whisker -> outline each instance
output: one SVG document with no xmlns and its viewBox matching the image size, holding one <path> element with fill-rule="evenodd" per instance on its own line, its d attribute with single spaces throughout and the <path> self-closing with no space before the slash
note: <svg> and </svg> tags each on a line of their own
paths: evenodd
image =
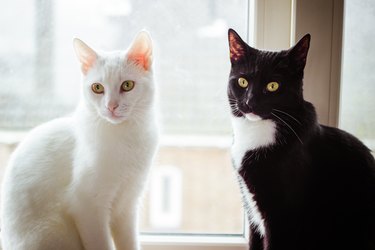
<svg viewBox="0 0 375 250">
<path fill-rule="evenodd" d="M 236 103 L 239 101 L 235 99 L 228 99 L 228 100 L 230 104 Z"/>
<path fill-rule="evenodd" d="M 245 167 L 245 170 L 243 172 L 243 179 L 246 179 L 246 176 L 247 172 Z"/>
<path fill-rule="evenodd" d="M 286 122 L 281 118 L 272 112 L 270 113 L 277 118 L 287 126 L 295 135 L 301 143 L 302 144 L 303 144 L 302 140 L 300 138 L 293 128 Z"/>
<path fill-rule="evenodd" d="M 258 161 L 259 161 L 260 157 L 260 153 L 258 152 L 256 152 L 255 156 Z"/>
<path fill-rule="evenodd" d="M 238 107 L 237 101 L 236 100 L 232 100 L 235 102 L 233 103 L 230 102 L 229 105 L 235 115 L 240 115 L 241 113 L 241 112 Z"/>
<path fill-rule="evenodd" d="M 235 110 L 239 111 L 238 107 L 236 106 L 231 106 L 232 109 Z"/>
<path fill-rule="evenodd" d="M 253 152 L 241 161 L 243 162 L 241 163 L 246 164 L 246 162 L 247 162 L 251 159 L 254 154 L 254 152 Z"/>
<path fill-rule="evenodd" d="M 288 113 L 277 109 L 273 109 L 274 111 L 284 114 L 288 116 L 298 123 L 298 124 L 302 125 L 302 123 L 294 117 Z"/>
<path fill-rule="evenodd" d="M 242 114 L 240 110 L 237 108 L 233 108 L 233 112 L 237 115 L 238 115 Z"/>
</svg>

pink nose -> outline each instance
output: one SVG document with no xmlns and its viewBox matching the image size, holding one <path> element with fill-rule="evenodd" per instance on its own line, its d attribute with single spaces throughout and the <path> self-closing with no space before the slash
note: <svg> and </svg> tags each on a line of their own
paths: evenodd
<svg viewBox="0 0 375 250">
<path fill-rule="evenodd" d="M 110 103 L 110 105 L 109 103 L 107 107 L 109 111 L 114 112 L 115 110 L 119 105 L 118 104 Z"/>
</svg>

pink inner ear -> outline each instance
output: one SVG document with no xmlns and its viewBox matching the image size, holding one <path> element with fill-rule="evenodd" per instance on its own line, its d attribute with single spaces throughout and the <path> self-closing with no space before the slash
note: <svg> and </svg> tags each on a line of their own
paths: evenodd
<svg viewBox="0 0 375 250">
<path fill-rule="evenodd" d="M 90 55 L 84 55 L 83 57 L 82 55 L 81 61 L 82 65 L 81 68 L 82 72 L 86 75 L 89 70 L 94 64 L 96 60 L 96 56 Z"/>
<path fill-rule="evenodd" d="M 129 60 L 133 61 L 138 65 L 142 66 L 145 70 L 149 70 L 150 66 L 150 65 L 148 57 L 144 54 L 130 54 L 128 57 Z"/>
<path fill-rule="evenodd" d="M 245 55 L 245 51 L 242 45 L 235 36 L 234 34 L 230 33 L 229 37 L 230 49 L 230 57 L 232 61 L 237 61 L 242 57 Z"/>
<path fill-rule="evenodd" d="M 76 37 L 73 41 L 74 48 L 77 56 L 79 60 L 81 63 L 81 69 L 82 73 L 86 75 L 89 70 L 94 64 L 97 58 L 97 56 L 96 52 L 83 42 L 77 38 Z"/>
<path fill-rule="evenodd" d="M 81 70 L 84 75 L 86 75 L 90 68 L 90 66 L 83 64 L 81 66 Z"/>
<path fill-rule="evenodd" d="M 151 40 L 149 36 L 146 32 L 140 32 L 136 37 L 131 46 L 128 52 L 128 56 L 127 59 L 134 62 L 138 65 L 142 67 L 144 68 L 142 69 L 148 70 L 151 68 L 152 58 L 152 44 Z"/>
</svg>

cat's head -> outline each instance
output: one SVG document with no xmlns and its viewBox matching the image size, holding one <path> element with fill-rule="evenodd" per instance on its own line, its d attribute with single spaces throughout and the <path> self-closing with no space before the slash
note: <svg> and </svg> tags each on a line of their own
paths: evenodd
<svg viewBox="0 0 375 250">
<path fill-rule="evenodd" d="M 228 96 L 232 113 L 236 117 L 243 117 L 251 121 L 255 121 L 269 119 L 276 120 L 274 109 L 290 113 L 299 108 L 303 101 L 302 86 L 303 74 L 310 42 L 310 34 L 306 35 L 293 47 L 288 50 L 277 52 L 264 51 L 258 50 L 247 45 L 235 31 L 230 28 L 228 35 L 230 51 L 231 69 L 228 87 Z"/>
<path fill-rule="evenodd" d="M 154 87 L 152 69 L 152 43 L 150 37 L 147 32 L 141 31 L 136 37 L 129 47 L 127 51 L 109 52 L 99 52 L 94 50 L 79 39 L 74 39 L 74 48 L 77 56 L 81 64 L 81 69 L 83 77 L 83 100 L 87 106 L 96 112 L 99 116 L 113 124 L 119 124 L 134 117 L 149 109 L 152 104 L 154 96 Z"/>
</svg>

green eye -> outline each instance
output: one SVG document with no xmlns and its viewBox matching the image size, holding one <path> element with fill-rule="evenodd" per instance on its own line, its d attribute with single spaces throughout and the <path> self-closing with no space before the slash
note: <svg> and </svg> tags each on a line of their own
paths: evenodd
<svg viewBox="0 0 375 250">
<path fill-rule="evenodd" d="M 121 89 L 126 92 L 131 91 L 133 89 L 135 84 L 134 81 L 130 80 L 127 80 L 123 82 L 121 86 Z"/>
<path fill-rule="evenodd" d="M 267 84 L 266 89 L 270 92 L 274 92 L 278 90 L 279 86 L 280 85 L 276 82 L 271 82 Z"/>
<path fill-rule="evenodd" d="M 240 77 L 238 80 L 238 82 L 239 86 L 243 88 L 247 88 L 248 84 L 248 81 L 244 78 Z"/>
<path fill-rule="evenodd" d="M 97 94 L 100 94 L 104 93 L 104 86 L 99 83 L 93 83 L 91 87 L 93 92 Z"/>
</svg>

